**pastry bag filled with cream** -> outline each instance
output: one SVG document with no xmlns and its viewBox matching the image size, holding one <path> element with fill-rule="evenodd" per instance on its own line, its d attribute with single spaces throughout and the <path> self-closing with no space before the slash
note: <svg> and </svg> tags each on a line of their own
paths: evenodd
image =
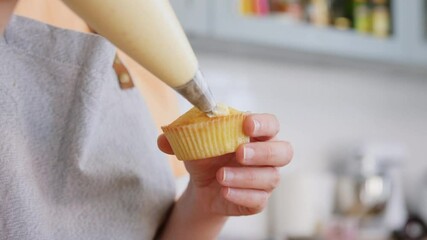
<svg viewBox="0 0 427 240">
<path fill-rule="evenodd" d="M 69 7 L 88 23 L 91 28 L 101 35 L 105 37 L 165 83 L 177 91 L 201 111 L 213 115 L 217 113 L 215 101 L 199 69 L 198 62 L 185 34 L 168 0 L 63 0 Z"/>
</svg>

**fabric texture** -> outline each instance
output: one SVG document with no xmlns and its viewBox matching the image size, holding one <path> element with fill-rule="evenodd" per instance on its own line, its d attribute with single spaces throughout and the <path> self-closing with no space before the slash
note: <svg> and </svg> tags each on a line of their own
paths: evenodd
<svg viewBox="0 0 427 240">
<path fill-rule="evenodd" d="M 149 117 L 149 113 L 137 89 L 121 90 L 112 66 L 115 53 L 114 47 L 102 37 L 60 29 L 36 21 L 14 16 L 0 41 L 0 239 L 14 240 L 63 239 L 152 239 L 173 203 L 175 196 L 173 178 L 166 158 L 157 150 L 156 143 L 157 131 Z"/>
<path fill-rule="evenodd" d="M 159 132 L 161 131 L 161 126 L 167 125 L 174 120 L 180 115 L 178 101 L 178 96 L 175 91 L 159 80 L 135 61 L 122 52 L 118 51 L 119 57 L 129 71 L 134 81 L 134 83 L 144 97 L 144 100 L 153 118 Z M 88 33 L 90 32 L 86 23 L 66 6 L 63 1 L 53 0 L 19 0 L 15 10 L 15 14 L 56 26 L 62 28 Z M 174 155 L 169 155 L 170 163 L 175 176 L 182 176 L 187 174 L 183 162 L 176 159 Z"/>
</svg>

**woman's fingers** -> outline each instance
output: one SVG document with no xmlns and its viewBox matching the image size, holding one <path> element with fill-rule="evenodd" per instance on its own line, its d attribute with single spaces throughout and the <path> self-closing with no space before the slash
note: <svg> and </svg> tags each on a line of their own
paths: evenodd
<svg viewBox="0 0 427 240">
<path fill-rule="evenodd" d="M 248 167 L 244 168 L 240 167 L 224 167 L 217 171 L 217 179 L 219 183 L 223 186 L 234 188 L 263 190 L 267 192 L 271 192 L 275 188 L 277 187 L 280 181 L 280 175 L 278 169 L 274 167 Z"/>
<path fill-rule="evenodd" d="M 250 166 L 268 166 L 281 167 L 287 165 L 291 160 L 293 156 L 293 149 L 291 145 L 287 142 L 281 141 L 272 141 L 268 142 L 255 142 L 241 145 L 236 151 L 236 160 L 243 165 Z"/>
<path fill-rule="evenodd" d="M 280 130 L 280 126 L 279 122 L 275 116 L 271 114 L 251 114 L 246 117 L 243 124 L 243 129 L 245 134 L 255 140 L 260 141 L 266 141 L 271 139 L 275 137 Z M 173 150 L 163 133 L 158 138 L 158 145 L 160 150 L 168 154 L 173 154 Z"/>
<path fill-rule="evenodd" d="M 246 135 L 255 139 L 255 140 L 259 140 L 264 141 L 274 138 L 280 130 L 280 125 L 278 120 L 275 115 L 269 114 L 251 114 L 246 117 L 243 124 L 243 130 Z"/>
<path fill-rule="evenodd" d="M 243 189 L 224 187 L 222 191 L 224 198 L 233 203 L 240 206 L 240 211 L 238 215 L 248 215 L 255 214 L 260 212 L 264 209 L 267 204 L 268 199 L 271 193 L 261 190 Z"/>
<path fill-rule="evenodd" d="M 169 143 L 165 135 L 163 134 L 162 134 L 158 137 L 157 142 L 158 146 L 161 151 L 167 154 L 173 154 L 173 151 L 170 144 Z"/>
</svg>

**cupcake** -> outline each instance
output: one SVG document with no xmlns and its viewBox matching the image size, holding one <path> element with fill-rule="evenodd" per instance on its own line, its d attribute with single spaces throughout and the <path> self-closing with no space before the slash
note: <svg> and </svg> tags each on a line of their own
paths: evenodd
<svg viewBox="0 0 427 240">
<path fill-rule="evenodd" d="M 172 148 L 176 156 L 180 160 L 192 160 L 203 159 L 222 155 L 234 152 L 240 144 L 249 142 L 249 137 L 243 133 L 243 122 L 246 115 L 242 112 L 226 106 L 220 106 L 222 114 L 210 117 L 196 108 L 192 108 L 169 125 L 161 127 Z"/>
</svg>

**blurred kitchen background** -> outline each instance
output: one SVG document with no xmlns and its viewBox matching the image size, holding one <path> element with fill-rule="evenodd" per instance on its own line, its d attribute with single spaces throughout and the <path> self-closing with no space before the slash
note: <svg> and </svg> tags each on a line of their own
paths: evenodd
<svg viewBox="0 0 427 240">
<path fill-rule="evenodd" d="M 227 224 L 221 235 L 221 239 L 393 239 L 426 239 L 427 205 L 427 1 L 423 0 L 170 0 L 190 38 L 204 72 L 217 99 L 241 110 L 275 113 L 283 126 L 279 137 L 293 143 L 295 154 L 293 162 L 282 170 L 282 183 L 274 195 L 266 211 L 256 216 L 232 218 Z M 190 106 L 181 98 L 180 110 L 185 111 Z M 184 178 L 178 181 L 179 186 L 186 184 Z"/>
</svg>

